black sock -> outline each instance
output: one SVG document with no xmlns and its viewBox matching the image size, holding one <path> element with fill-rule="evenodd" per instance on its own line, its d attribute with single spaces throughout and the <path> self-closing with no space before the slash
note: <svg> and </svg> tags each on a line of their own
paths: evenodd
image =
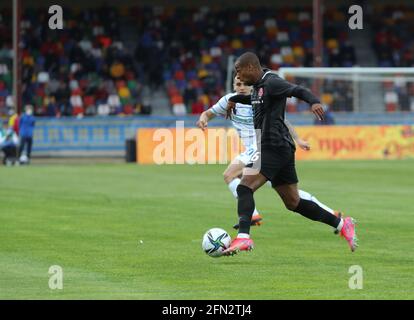
<svg viewBox="0 0 414 320">
<path fill-rule="evenodd" d="M 341 220 L 341 219 L 322 208 L 316 203 L 309 200 L 300 199 L 300 201 L 297 207 L 294 211 L 310 219 L 315 221 L 319 221 L 329 225 L 335 228 L 337 228 Z"/>
<path fill-rule="evenodd" d="M 239 233 L 245 233 L 249 234 L 251 223 L 251 219 L 254 211 L 255 205 L 253 194 L 253 190 L 246 186 L 239 184 L 236 190 L 238 195 L 238 205 L 239 227 Z"/>
</svg>

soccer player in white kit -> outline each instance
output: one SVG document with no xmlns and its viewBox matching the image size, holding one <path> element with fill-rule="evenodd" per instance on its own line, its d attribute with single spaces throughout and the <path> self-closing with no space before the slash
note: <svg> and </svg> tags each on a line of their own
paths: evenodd
<svg viewBox="0 0 414 320">
<path fill-rule="evenodd" d="M 234 127 L 237 131 L 244 147 L 245 151 L 238 155 L 229 165 L 223 173 L 224 180 L 234 197 L 238 198 L 236 189 L 239 184 L 242 173 L 245 166 L 252 162 L 251 159 L 255 154 L 257 150 L 256 139 L 253 121 L 253 113 L 252 106 L 238 103 L 236 105 L 236 111 L 231 120 Z M 227 103 L 230 97 L 237 94 L 247 95 L 250 94 L 252 87 L 246 85 L 236 76 L 233 83 L 233 88 L 235 92 L 227 94 L 220 99 L 217 103 L 207 110 L 203 112 L 197 122 L 197 126 L 203 130 L 207 127 L 209 121 L 217 116 L 226 116 L 227 108 Z M 291 124 L 285 119 L 285 123 L 289 129 L 291 135 L 299 147 L 305 150 L 310 150 L 310 146 L 308 142 L 300 138 Z M 305 191 L 299 190 L 299 194 L 301 198 L 307 199 L 311 198 L 333 214 L 338 214 L 334 211 L 321 203 L 314 197 Z M 255 207 L 251 222 L 251 225 L 261 225 L 262 218 Z M 238 229 L 238 222 L 233 228 Z"/>
</svg>

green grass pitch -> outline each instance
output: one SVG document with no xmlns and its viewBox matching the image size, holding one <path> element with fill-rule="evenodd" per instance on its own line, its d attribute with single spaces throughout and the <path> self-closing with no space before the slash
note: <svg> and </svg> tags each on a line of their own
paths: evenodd
<svg viewBox="0 0 414 320">
<path fill-rule="evenodd" d="M 144 166 L 120 164 L 80 165 L 33 165 L 29 167 L 0 167 L 0 298 L 9 299 L 414 299 L 414 160 L 401 161 L 352 161 L 298 162 L 298 169 L 301 188 L 315 195 L 318 199 L 334 208 L 339 208 L 356 219 L 360 248 L 352 254 L 345 241 L 334 235 L 330 227 L 304 218 L 285 209 L 273 190 L 265 185 L 255 195 L 257 208 L 264 216 L 264 225 L 251 230 L 256 247 L 254 251 L 232 257 L 210 258 L 201 249 L 201 237 L 210 227 L 220 227 L 235 235 L 232 225 L 237 221 L 236 202 L 223 182 L 221 174 L 225 167 L 220 165 Z M 63 268 L 63 290 L 49 289 L 49 268 L 54 264 Z M 353 275 L 348 269 L 354 265 L 362 266 L 364 288 L 351 290 L 347 284 Z"/>
</svg>

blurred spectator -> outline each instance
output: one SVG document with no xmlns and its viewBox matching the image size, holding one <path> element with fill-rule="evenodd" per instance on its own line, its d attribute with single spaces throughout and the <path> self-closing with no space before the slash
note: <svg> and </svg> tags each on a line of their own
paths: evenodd
<svg viewBox="0 0 414 320">
<path fill-rule="evenodd" d="M 58 114 L 57 110 L 58 110 L 55 97 L 51 96 L 46 99 L 45 100 L 46 110 L 46 114 L 44 115 L 51 117 L 52 117 Z"/>
<path fill-rule="evenodd" d="M 184 101 L 185 105 L 190 106 L 192 106 L 195 101 L 196 103 L 197 97 L 197 90 L 194 88 L 192 83 L 190 82 L 189 82 L 184 92 Z"/>
<path fill-rule="evenodd" d="M 121 102 L 119 96 L 115 93 L 113 93 L 109 95 L 107 103 L 109 105 L 110 109 L 110 114 L 116 114 L 120 112 L 121 108 Z"/>
<path fill-rule="evenodd" d="M 82 116 L 84 112 L 83 105 L 83 101 L 81 95 L 82 94 L 80 89 L 74 89 L 70 98 L 70 103 L 72 107 L 72 111 L 73 115 L 78 116 Z"/>
<path fill-rule="evenodd" d="M 93 95 L 89 95 L 84 97 L 85 115 L 90 116 L 92 116 L 96 114 L 97 110 L 95 103 L 95 98 Z"/>
<path fill-rule="evenodd" d="M 113 63 L 110 69 L 110 73 L 112 77 L 113 78 L 117 79 L 123 77 L 125 73 L 125 68 L 123 64 L 119 61 L 117 61 Z"/>
<path fill-rule="evenodd" d="M 31 158 L 31 154 L 33 141 L 33 137 L 35 124 L 35 119 L 33 115 L 33 106 L 27 105 L 25 108 L 25 113 L 21 116 L 20 121 L 20 147 L 19 154 L 21 163 L 29 163 Z M 22 153 L 25 151 L 25 147 L 27 147 L 25 153 Z"/>
<path fill-rule="evenodd" d="M 193 102 L 191 106 L 192 110 L 191 113 L 194 114 L 202 114 L 200 113 L 204 112 L 204 107 L 203 102 L 201 98 L 201 96 L 197 101 Z"/>
<path fill-rule="evenodd" d="M 69 105 L 70 92 L 69 88 L 63 80 L 61 80 L 58 88 L 54 95 L 55 99 L 58 106 L 58 114 L 68 116 L 72 115 L 72 109 L 70 103 Z"/>
<path fill-rule="evenodd" d="M 2 126 L 0 129 L 0 148 L 4 154 L 3 161 L 2 161 L 4 165 L 10 165 L 17 164 L 18 152 L 17 147 L 18 149 L 18 144 L 19 140 L 17 135 L 12 128 L 9 128 L 8 121 L 3 121 Z"/>
<path fill-rule="evenodd" d="M 391 112 L 397 111 L 398 107 L 398 94 L 394 91 L 386 91 L 385 94 L 385 99 L 384 97 L 386 107 L 386 111 Z"/>
<path fill-rule="evenodd" d="M 149 99 L 144 99 L 142 103 L 142 108 L 141 106 L 140 114 L 144 115 L 148 115 L 152 113 L 152 106 Z"/>
<path fill-rule="evenodd" d="M 19 134 L 19 120 L 20 120 L 18 115 L 15 111 L 14 109 L 10 109 L 9 114 L 9 118 L 8 125 L 10 129 L 11 127 L 18 136 Z"/>
<path fill-rule="evenodd" d="M 287 98 L 286 105 L 286 112 L 292 113 L 297 112 L 297 103 L 298 99 L 294 97 L 289 97 L 291 98 Z M 306 108 L 309 109 L 309 107 Z"/>
<path fill-rule="evenodd" d="M 99 104 L 97 110 L 97 114 L 101 116 L 106 116 L 110 114 L 110 106 L 107 104 Z"/>
</svg>

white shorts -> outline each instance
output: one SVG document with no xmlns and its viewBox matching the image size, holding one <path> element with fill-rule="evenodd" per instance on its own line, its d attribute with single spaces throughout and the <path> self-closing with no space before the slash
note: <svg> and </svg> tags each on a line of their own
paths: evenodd
<svg viewBox="0 0 414 320">
<path fill-rule="evenodd" d="M 242 153 L 240 154 L 234 159 L 240 161 L 246 165 L 247 165 L 252 162 L 251 159 L 253 155 L 254 155 L 257 150 L 255 147 L 251 147 L 247 149 Z"/>
</svg>

